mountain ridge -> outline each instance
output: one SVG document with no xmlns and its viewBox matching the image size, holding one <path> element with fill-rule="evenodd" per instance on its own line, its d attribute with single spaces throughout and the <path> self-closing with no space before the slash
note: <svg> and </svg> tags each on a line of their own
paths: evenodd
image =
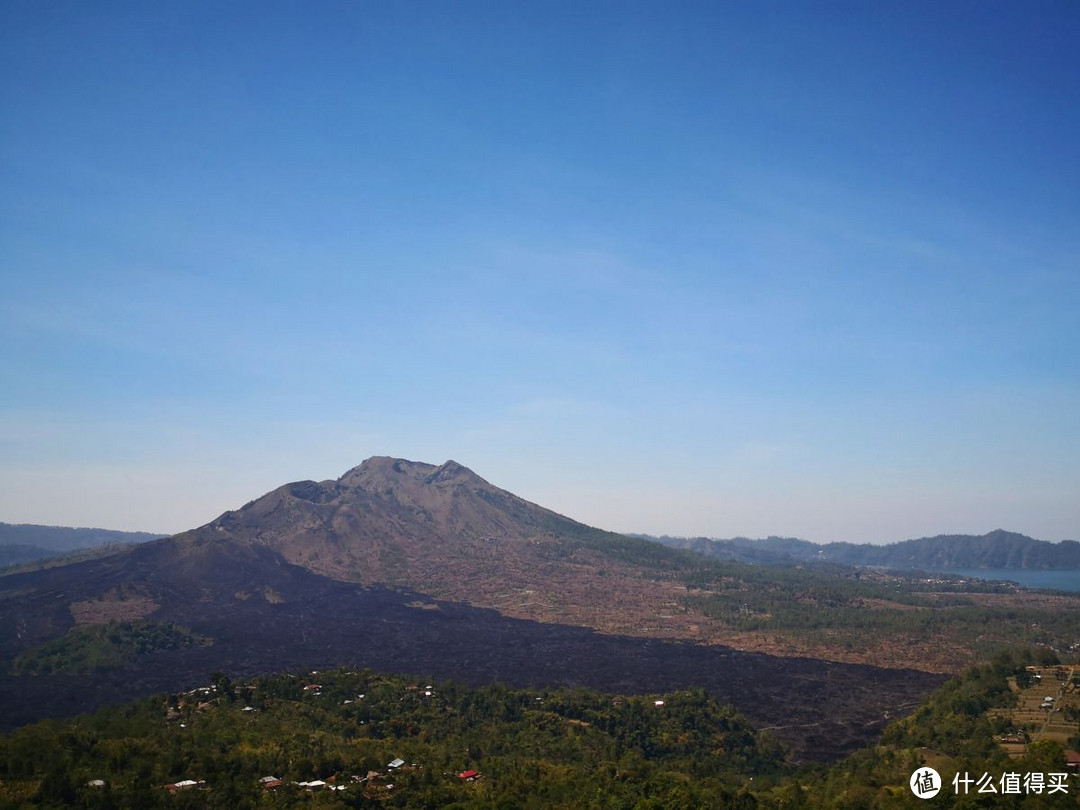
<svg viewBox="0 0 1080 810">
<path fill-rule="evenodd" d="M 0 522 L 0 568 L 46 560 L 78 551 L 117 544 L 129 544 L 145 542 L 165 537 L 161 534 L 82 527 L 51 526 L 35 524 L 11 524 Z"/>
<path fill-rule="evenodd" d="M 1070 540 L 1051 543 L 1014 532 L 997 529 L 982 535 L 940 535 L 913 539 L 882 545 L 837 542 L 818 544 L 796 538 L 769 537 L 760 539 L 743 538 L 719 539 L 701 537 L 689 538 L 636 534 L 632 536 L 651 539 L 668 547 L 691 550 L 715 557 L 761 563 L 828 562 L 857 566 L 888 568 L 896 570 L 967 568 L 1034 570 L 1080 570 L 1080 543 Z"/>
</svg>

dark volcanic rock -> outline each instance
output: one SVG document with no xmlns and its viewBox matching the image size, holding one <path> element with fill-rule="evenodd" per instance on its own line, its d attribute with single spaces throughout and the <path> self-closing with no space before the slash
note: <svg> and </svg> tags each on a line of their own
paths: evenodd
<svg viewBox="0 0 1080 810">
<path fill-rule="evenodd" d="M 758 726 L 772 728 L 803 759 L 832 759 L 874 740 L 887 713 L 896 717 L 945 679 L 931 674 L 741 652 L 723 647 L 603 635 L 587 629 L 511 619 L 492 611 L 454 603 L 434 603 L 417 594 L 380 588 L 362 588 L 324 578 L 268 558 L 260 561 L 279 570 L 272 580 L 281 602 L 254 597 L 221 604 L 208 612 L 200 600 L 181 598 L 179 590 L 161 594 L 168 617 L 214 639 L 214 646 L 148 655 L 131 668 L 90 676 L 0 677 L 0 717 L 7 728 L 48 715 L 66 715 L 151 692 L 187 689 L 206 681 L 213 670 L 225 670 L 235 677 L 284 670 L 354 666 L 480 683 L 499 680 L 513 685 L 582 686 L 622 693 L 658 692 L 699 685 L 721 700 L 731 702 Z M 250 585 L 250 571 L 237 564 L 216 589 Z"/>
</svg>

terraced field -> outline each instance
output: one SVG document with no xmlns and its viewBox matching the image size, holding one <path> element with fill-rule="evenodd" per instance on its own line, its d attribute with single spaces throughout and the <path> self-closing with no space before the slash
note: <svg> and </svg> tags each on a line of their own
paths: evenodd
<svg viewBox="0 0 1080 810">
<path fill-rule="evenodd" d="M 1024 755 L 1031 744 L 1041 740 L 1051 740 L 1067 747 L 1080 730 L 1080 666 L 1028 666 L 1026 678 L 1010 678 L 1009 687 L 1017 696 L 1017 706 L 1007 709 L 994 709 L 989 712 L 991 717 L 1005 719 L 1012 728 L 1009 732 L 996 736 L 997 741 L 1013 759 Z"/>
</svg>

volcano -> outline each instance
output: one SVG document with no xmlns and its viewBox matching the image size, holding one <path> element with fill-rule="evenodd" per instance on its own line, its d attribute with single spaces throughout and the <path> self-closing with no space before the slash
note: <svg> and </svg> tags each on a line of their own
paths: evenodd
<svg viewBox="0 0 1080 810">
<path fill-rule="evenodd" d="M 0 722 L 9 727 L 50 715 L 67 714 L 154 691 L 186 689 L 218 669 L 240 677 L 287 669 L 359 666 L 474 682 L 502 681 L 517 685 L 582 685 L 614 692 L 654 692 L 699 685 L 733 704 L 759 725 L 776 727 L 799 757 L 836 757 L 871 740 L 888 712 L 895 715 L 944 679 L 929 673 L 736 651 L 707 637 L 710 619 L 681 606 L 682 575 L 700 562 L 694 555 L 584 525 L 494 486 L 455 461 L 435 465 L 375 456 L 335 480 L 291 482 L 194 530 L 93 560 L 0 578 L 0 660 L 7 662 L 79 627 L 114 621 L 174 622 L 191 629 L 210 644 L 142 654 L 123 668 L 19 677 L 8 664 L 0 676 Z"/>
</svg>

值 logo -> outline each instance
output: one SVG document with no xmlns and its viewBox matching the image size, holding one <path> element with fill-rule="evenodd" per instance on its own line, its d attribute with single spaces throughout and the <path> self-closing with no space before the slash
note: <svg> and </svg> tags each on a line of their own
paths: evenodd
<svg viewBox="0 0 1080 810">
<path fill-rule="evenodd" d="M 928 767 L 921 767 L 914 772 L 911 776 L 909 784 L 912 791 L 917 797 L 924 799 L 932 798 L 939 792 L 942 786 L 942 781 L 937 771 Z"/>
</svg>

